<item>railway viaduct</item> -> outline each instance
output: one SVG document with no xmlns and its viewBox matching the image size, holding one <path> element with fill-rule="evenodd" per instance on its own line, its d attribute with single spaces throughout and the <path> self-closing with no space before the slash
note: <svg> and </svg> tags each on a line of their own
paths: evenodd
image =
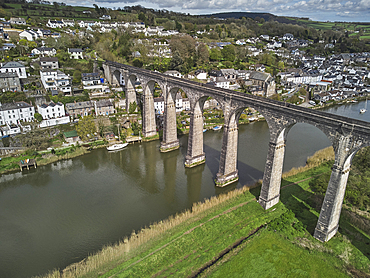
<svg viewBox="0 0 370 278">
<path fill-rule="evenodd" d="M 187 154 L 185 158 L 185 167 L 193 167 L 205 162 L 205 154 L 203 150 L 203 107 L 205 100 L 209 97 L 216 99 L 222 108 L 224 115 L 223 139 L 216 182 L 216 186 L 224 186 L 238 180 L 237 159 L 238 135 L 238 120 L 244 109 L 250 107 L 255 109 L 263 115 L 268 125 L 270 133 L 270 138 L 261 191 L 258 202 L 264 209 L 268 209 L 279 202 L 280 190 L 286 139 L 290 128 L 297 123 L 307 123 L 315 126 L 323 132 L 329 139 L 335 151 L 335 160 L 330 179 L 314 234 L 315 238 L 323 242 L 327 241 L 335 235 L 338 229 L 340 215 L 352 159 L 357 151 L 362 148 L 370 145 L 370 123 L 301 107 L 286 103 L 225 89 L 218 88 L 179 78 L 114 62 L 107 61 L 102 65 L 109 84 L 119 85 L 119 79 L 123 76 L 126 88 L 126 110 L 128 111 L 129 104 L 137 100 L 137 95 L 135 89 L 135 81 L 139 80 L 143 89 L 142 101 L 143 105 L 143 137 L 150 137 L 156 135 L 155 115 L 153 94 L 155 83 L 159 85 L 162 91 L 164 99 L 164 121 L 163 138 L 160 149 L 163 153 L 179 148 L 179 141 L 177 137 L 175 99 L 179 89 L 185 92 L 189 99 L 191 107 L 189 136 Z"/>
</svg>

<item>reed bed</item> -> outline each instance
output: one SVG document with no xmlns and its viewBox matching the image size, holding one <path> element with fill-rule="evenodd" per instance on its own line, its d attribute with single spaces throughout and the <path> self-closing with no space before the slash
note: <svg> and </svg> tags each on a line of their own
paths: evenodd
<svg viewBox="0 0 370 278">
<path fill-rule="evenodd" d="M 323 163 L 329 162 L 334 160 L 335 158 L 333 147 L 327 147 L 327 148 L 320 150 L 316 152 L 311 156 L 307 158 L 307 161 L 305 166 L 299 167 L 297 168 L 293 167 L 290 171 L 283 173 L 282 178 L 290 177 L 308 170 L 318 166 L 322 164 Z"/>
<path fill-rule="evenodd" d="M 193 204 L 192 208 L 181 213 L 171 216 L 167 219 L 153 224 L 144 228 L 137 232 L 133 231 L 130 237 L 126 237 L 121 241 L 113 245 L 104 247 L 101 251 L 89 256 L 80 262 L 71 265 L 62 270 L 54 270 L 43 276 L 37 277 L 50 278 L 70 278 L 81 277 L 96 271 L 105 265 L 121 262 L 121 263 L 135 256 L 140 247 L 152 240 L 162 236 L 171 229 L 190 220 L 194 222 L 200 218 L 196 216 L 199 216 L 203 213 L 216 208 L 221 205 L 225 205 L 235 198 L 239 197 L 251 188 L 261 185 L 261 181 L 258 181 L 254 186 L 246 187 L 223 194 L 206 199 L 202 202 L 198 202 Z M 318 151 L 311 157 L 307 158 L 307 165 L 303 167 L 295 168 L 288 172 L 283 174 L 284 177 L 295 175 L 317 166 L 324 162 L 330 161 L 334 159 L 334 153 L 332 147 Z"/>
</svg>

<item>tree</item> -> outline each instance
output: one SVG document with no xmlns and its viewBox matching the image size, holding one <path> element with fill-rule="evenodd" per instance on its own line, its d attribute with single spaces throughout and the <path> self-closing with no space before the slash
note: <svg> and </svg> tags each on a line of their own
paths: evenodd
<svg viewBox="0 0 370 278">
<path fill-rule="evenodd" d="M 174 53 L 173 51 L 173 56 L 170 62 L 170 64 L 169 68 L 173 70 L 175 70 L 182 71 L 182 67 L 184 63 L 179 52 L 180 51 L 175 51 Z"/>
<path fill-rule="evenodd" d="M 221 49 L 222 58 L 225 60 L 232 62 L 234 62 L 235 58 L 235 47 L 232 45 L 227 45 L 222 48 L 224 49 Z"/>
<path fill-rule="evenodd" d="M 95 133 L 96 131 L 95 122 L 94 124 L 93 117 L 91 116 L 86 116 L 79 120 L 79 121 L 76 127 L 76 131 L 83 141 L 85 141 Z"/>
<path fill-rule="evenodd" d="M 105 129 L 105 127 L 104 122 L 102 118 L 99 118 L 98 123 L 98 131 L 100 136 L 103 137 Z"/>
<path fill-rule="evenodd" d="M 34 118 L 39 122 L 41 122 L 43 120 L 42 115 L 36 112 L 34 115 Z"/>
<path fill-rule="evenodd" d="M 135 112 L 137 108 L 137 105 L 135 101 L 129 104 L 129 114 L 131 114 Z"/>
<path fill-rule="evenodd" d="M 143 62 L 139 59 L 134 59 L 132 63 L 134 64 L 132 65 L 139 68 L 143 67 Z"/>
<path fill-rule="evenodd" d="M 75 70 L 73 76 L 73 84 L 77 84 L 76 85 L 81 83 L 82 76 L 80 75 L 82 75 L 80 70 Z"/>
<path fill-rule="evenodd" d="M 209 62 L 209 60 L 210 56 L 208 48 L 204 43 L 202 43 L 198 46 L 197 51 L 198 60 L 199 64 L 204 64 Z"/>
<path fill-rule="evenodd" d="M 212 48 L 210 51 L 210 55 L 209 57 L 211 61 L 219 61 L 221 58 L 221 50 L 218 48 Z"/>
</svg>

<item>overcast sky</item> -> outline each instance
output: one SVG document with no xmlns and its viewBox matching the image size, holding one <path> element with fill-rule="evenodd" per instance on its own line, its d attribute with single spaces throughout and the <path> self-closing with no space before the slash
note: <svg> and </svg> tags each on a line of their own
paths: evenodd
<svg viewBox="0 0 370 278">
<path fill-rule="evenodd" d="M 98 1 L 88 0 L 66 0 L 62 2 L 73 5 L 90 6 L 96 4 L 100 7 L 106 7 L 115 8 L 127 6 L 140 5 L 147 8 L 161 9 L 192 14 L 192 15 L 225 12 L 268 12 L 277 15 L 285 16 L 308 17 L 313 20 L 328 21 L 355 21 L 370 22 L 370 0 L 309 0 L 305 1 L 295 0 L 187 0 L 146 0 L 142 1 L 130 0 L 123 1 L 119 0 L 102 0 Z"/>
</svg>

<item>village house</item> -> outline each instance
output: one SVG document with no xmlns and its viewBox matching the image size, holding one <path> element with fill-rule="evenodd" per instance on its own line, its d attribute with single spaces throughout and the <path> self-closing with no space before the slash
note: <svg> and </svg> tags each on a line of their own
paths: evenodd
<svg viewBox="0 0 370 278">
<path fill-rule="evenodd" d="M 32 53 L 35 55 L 39 55 L 44 57 L 45 56 L 55 56 L 56 54 L 56 50 L 54 48 L 44 47 L 36 47 L 38 48 L 34 48 L 31 52 Z"/>
<path fill-rule="evenodd" d="M 276 86 L 274 78 L 268 73 L 254 71 L 250 73 L 249 81 L 250 80 L 251 80 L 253 84 L 261 87 L 264 93 L 264 95 L 262 96 L 269 97 L 276 93 L 275 90 Z"/>
<path fill-rule="evenodd" d="M 59 69 L 58 58 L 54 57 L 41 57 L 40 60 L 40 66 L 42 70 L 49 69 Z"/>
<path fill-rule="evenodd" d="M 188 108 L 190 111 L 190 103 L 188 99 L 187 98 L 184 104 L 183 99 L 180 93 L 178 92 L 176 95 L 176 99 L 175 103 L 176 113 L 180 112 Z M 156 97 L 158 98 L 154 98 L 154 103 L 155 113 L 158 114 L 163 114 L 164 112 L 164 98 L 162 97 Z"/>
<path fill-rule="evenodd" d="M 294 36 L 290 33 L 286 33 L 285 35 L 284 33 L 283 40 L 288 40 L 289 41 L 294 39 Z"/>
<path fill-rule="evenodd" d="M 29 41 L 34 41 L 38 39 L 39 37 L 39 36 L 36 31 L 30 30 L 25 30 L 19 33 L 19 38 L 21 39 L 25 39 Z"/>
<path fill-rule="evenodd" d="M 53 20 L 49 19 L 46 25 L 47 27 L 55 29 L 53 28 L 63 28 L 64 26 L 64 25 L 63 21 L 57 20 Z"/>
<path fill-rule="evenodd" d="M 64 27 L 74 27 L 75 25 L 75 21 L 72 19 L 62 19 L 62 21 L 64 25 Z"/>
<path fill-rule="evenodd" d="M 235 82 L 237 78 L 237 71 L 236 73 L 235 69 L 222 69 L 220 70 L 222 74 L 226 79 L 227 80 L 231 82 Z"/>
<path fill-rule="evenodd" d="M 8 91 L 19 92 L 22 90 L 19 77 L 18 76 L 15 72 L 11 72 L 7 73 L 0 73 L 0 90 L 3 92 Z"/>
<path fill-rule="evenodd" d="M 60 91 L 64 93 L 64 95 L 70 95 L 72 91 L 71 86 L 71 79 L 69 76 L 57 69 L 47 69 L 40 71 L 40 78 L 45 90 L 56 91 Z"/>
<path fill-rule="evenodd" d="M 0 104 L 0 125 L 10 124 L 16 124 L 20 122 L 29 122 L 34 120 L 35 109 L 32 105 L 23 101 L 19 102 L 16 102 Z"/>
<path fill-rule="evenodd" d="M 99 73 L 82 73 L 82 82 L 84 86 L 90 86 L 97 85 L 101 84 Z"/>
<path fill-rule="evenodd" d="M 95 105 L 95 111 L 96 115 L 105 115 L 107 116 L 115 113 L 115 111 L 113 103 L 110 99 L 106 99 L 97 101 L 93 104 Z"/>
<path fill-rule="evenodd" d="M 81 102 L 67 103 L 65 107 L 66 107 L 66 113 L 75 118 L 76 118 L 79 116 L 83 117 L 85 116 L 92 115 L 95 108 L 94 103 L 91 101 L 84 101 L 86 102 Z"/>
<path fill-rule="evenodd" d="M 39 106 L 37 106 L 38 113 L 41 114 L 41 115 L 44 120 L 49 119 L 51 119 L 59 117 L 63 117 L 67 114 L 65 114 L 65 109 L 63 104 L 59 102 L 57 103 L 55 103 L 51 101 L 49 104 L 45 104 L 45 103 Z"/>
<path fill-rule="evenodd" d="M 182 74 L 179 72 L 175 70 L 169 70 L 163 73 L 166 75 L 168 75 L 179 78 L 182 78 Z"/>
<path fill-rule="evenodd" d="M 80 48 L 68 48 L 68 53 L 70 54 L 70 58 L 73 59 L 83 59 L 83 50 Z"/>
<path fill-rule="evenodd" d="M 27 77 L 26 70 L 25 66 L 18 62 L 13 62 L 7 62 L 1 65 L 0 72 L 2 73 L 6 73 L 15 72 L 21 80 L 22 79 L 26 79 Z"/>
<path fill-rule="evenodd" d="M 207 84 L 217 87 L 227 89 L 231 88 L 230 87 L 230 81 L 229 81 L 223 76 L 219 76 L 221 77 L 217 77 L 212 81 L 208 82 Z"/>
<path fill-rule="evenodd" d="M 9 24 L 16 25 L 25 25 L 27 24 L 25 19 L 23 18 L 17 18 L 11 17 L 13 18 L 10 18 L 9 22 L 11 23 Z"/>
</svg>

